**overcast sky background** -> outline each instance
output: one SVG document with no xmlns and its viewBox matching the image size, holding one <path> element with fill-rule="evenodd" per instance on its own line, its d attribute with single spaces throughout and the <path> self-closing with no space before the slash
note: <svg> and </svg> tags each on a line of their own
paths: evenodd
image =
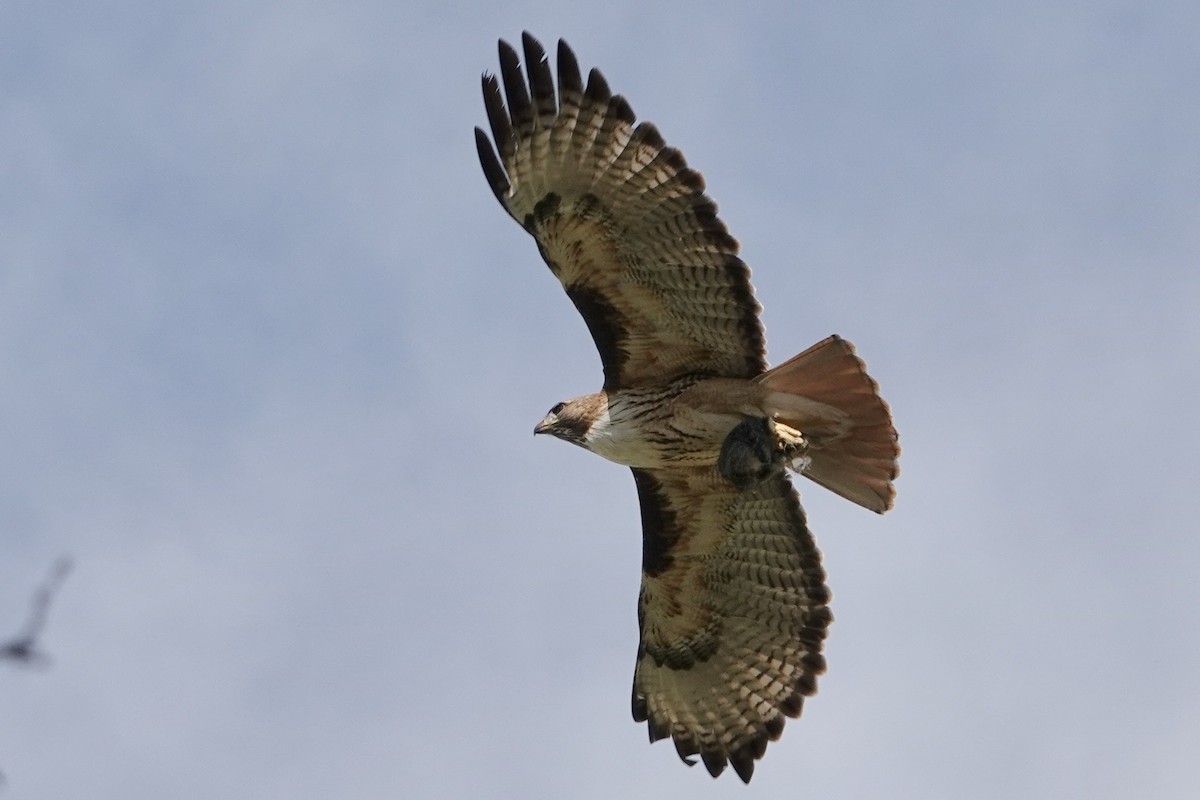
<svg viewBox="0 0 1200 800">
<path fill-rule="evenodd" d="M 1200 6 L 1194 2 L 778 3 L 734 10 L 729 2 L 614 3 L 179 2 L 16 0 L 0 8 L 0 639 L 21 626 L 31 593 L 59 554 L 76 559 L 41 643 L 55 662 L 40 672 L 0 663 L 0 765 L 10 798 L 706 798 L 1179 798 L 1200 796 L 1200 543 L 1195 520 L 1200 448 Z M 552 403 L 599 387 L 600 365 L 585 327 L 525 235 L 494 202 L 477 164 L 471 127 L 485 123 L 478 76 L 497 67 L 495 40 L 527 28 L 549 45 L 561 35 L 702 171 L 753 272 L 774 364 L 834 331 L 854 340 L 893 408 L 903 449 L 896 510 L 878 518 L 802 480 L 798 484 L 827 564 L 836 614 L 819 693 L 769 750 L 750 788 L 688 768 L 629 719 L 641 541 L 634 486 L 626 470 L 530 431 Z"/>
</svg>

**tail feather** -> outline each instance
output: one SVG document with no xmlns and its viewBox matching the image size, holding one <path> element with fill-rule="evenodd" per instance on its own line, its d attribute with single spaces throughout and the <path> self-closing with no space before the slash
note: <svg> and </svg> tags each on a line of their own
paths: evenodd
<svg viewBox="0 0 1200 800">
<path fill-rule="evenodd" d="M 893 482 L 898 473 L 899 445 L 888 407 L 879 395 L 877 384 L 871 378 L 849 342 L 834 334 L 755 379 L 767 390 L 763 403 L 776 419 L 802 432 L 810 444 L 806 454 L 811 461 L 803 474 L 819 484 L 856 503 L 880 514 L 892 507 L 895 494 Z"/>
</svg>

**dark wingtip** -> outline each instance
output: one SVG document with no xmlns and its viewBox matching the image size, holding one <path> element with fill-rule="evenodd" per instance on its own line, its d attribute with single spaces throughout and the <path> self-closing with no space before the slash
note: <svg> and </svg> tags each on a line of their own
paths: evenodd
<svg viewBox="0 0 1200 800">
<path fill-rule="evenodd" d="M 710 775 L 715 778 L 721 775 L 727 765 L 727 759 L 725 753 L 718 751 L 707 750 L 700 753 L 703 762 Z"/>
<path fill-rule="evenodd" d="M 496 146 L 502 157 L 511 153 L 515 146 L 511 124 L 504 103 L 499 82 L 495 75 L 484 73 L 482 77 L 482 89 L 486 113 Z"/>
<path fill-rule="evenodd" d="M 585 91 L 585 95 L 589 100 L 606 102 L 611 99 L 612 95 L 611 90 L 606 80 L 601 72 L 596 68 L 592 68 L 589 72 Z"/>
<path fill-rule="evenodd" d="M 729 755 L 729 763 L 743 783 L 748 784 L 752 778 L 755 767 L 755 760 L 752 753 L 748 750 L 744 749 Z"/>
<path fill-rule="evenodd" d="M 767 735 L 770 740 L 778 740 L 782 734 L 786 720 L 785 715 L 779 714 L 765 721 L 765 730 Z"/>
<path fill-rule="evenodd" d="M 498 201 L 504 204 L 504 198 L 510 189 L 510 185 L 505 172 L 486 133 L 481 128 L 475 127 L 475 134 L 478 156 L 487 181 Z"/>
<path fill-rule="evenodd" d="M 788 717 L 794 718 L 798 718 L 802 712 L 804 696 L 801 693 L 794 691 L 789 697 L 780 704 L 779 708 L 780 712 Z"/>
<path fill-rule="evenodd" d="M 636 116 L 631 106 L 623 95 L 616 95 L 611 98 L 609 106 L 609 113 L 614 115 L 620 120 L 630 125 L 636 121 Z"/>
<path fill-rule="evenodd" d="M 532 122 L 532 111 L 528 88 L 522 74 L 520 57 L 515 48 L 502 38 L 498 43 L 499 57 L 501 68 L 501 76 L 510 117 L 514 127 L 519 128 Z"/>
<path fill-rule="evenodd" d="M 690 757 L 698 752 L 695 746 L 678 738 L 673 738 L 672 740 L 679 758 L 689 767 L 696 765 L 696 760 Z"/>
<path fill-rule="evenodd" d="M 643 722 L 648 720 L 648 710 L 646 698 L 638 693 L 636 683 L 636 676 L 632 694 L 632 700 L 631 707 L 633 720 L 636 722 Z M 654 725 L 650 725 L 652 730 Z"/>
<path fill-rule="evenodd" d="M 502 76 L 506 72 L 510 72 L 515 69 L 519 71 L 520 58 L 516 49 L 506 39 L 498 39 L 498 50 Z"/>
<path fill-rule="evenodd" d="M 526 69 L 529 79 L 530 91 L 538 117 L 545 119 L 552 118 L 557 112 L 556 96 L 551 69 L 545 50 L 537 39 L 526 31 L 522 35 Z"/>
<path fill-rule="evenodd" d="M 538 63 L 547 61 L 547 55 L 545 49 L 537 38 L 532 35 L 529 31 L 523 31 L 522 36 L 522 49 L 525 55 L 526 68 L 529 69 Z"/>
<path fill-rule="evenodd" d="M 633 138 L 637 141 L 659 151 L 666 149 L 665 141 L 658 129 L 653 123 L 643 122 L 634 129 Z"/>
<path fill-rule="evenodd" d="M 580 69 L 575 55 L 565 40 L 560 39 L 558 43 L 557 58 L 557 66 L 559 78 L 559 86 L 560 98 L 568 92 L 583 93 L 583 84 Z"/>
</svg>

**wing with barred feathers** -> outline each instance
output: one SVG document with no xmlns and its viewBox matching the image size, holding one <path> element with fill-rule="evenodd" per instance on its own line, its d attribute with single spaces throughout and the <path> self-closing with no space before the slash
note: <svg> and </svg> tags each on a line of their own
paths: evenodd
<svg viewBox="0 0 1200 800">
<path fill-rule="evenodd" d="M 626 99 L 612 93 L 599 70 L 591 70 L 585 87 L 575 55 L 561 40 L 557 52 L 557 91 L 544 48 L 527 32 L 522 36 L 527 80 L 514 47 L 500 41 L 500 79 L 484 74 L 483 93 L 495 149 L 484 130 L 475 128 L 480 159 L 491 188 L 505 209 L 535 238 L 541 253 L 586 321 L 601 356 L 607 390 L 666 382 L 685 375 L 751 378 L 765 371 L 764 337 L 746 266 L 737 255 L 738 245 L 717 216 L 717 205 L 705 195 L 702 175 L 688 167 L 679 150 L 667 146 L 653 124 L 638 123 Z"/>
<path fill-rule="evenodd" d="M 671 737 L 681 758 L 690 765 L 697 754 L 715 778 L 729 763 L 744 782 L 748 782 L 769 741 L 779 738 L 786 718 L 799 716 L 804 697 L 816 692 L 816 677 L 824 672 L 823 641 L 832 618 L 820 554 L 810 534 L 796 492 L 782 471 L 739 493 L 713 468 L 633 470 L 641 507 L 643 527 L 643 576 L 639 607 L 640 641 L 633 688 L 633 719 L 647 722 L 651 741 Z"/>
</svg>

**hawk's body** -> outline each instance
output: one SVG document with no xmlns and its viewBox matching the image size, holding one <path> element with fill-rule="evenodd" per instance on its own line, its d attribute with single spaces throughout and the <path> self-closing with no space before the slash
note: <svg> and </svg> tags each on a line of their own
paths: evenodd
<svg viewBox="0 0 1200 800">
<path fill-rule="evenodd" d="M 497 198 L 535 239 L 547 263 L 581 313 L 597 345 L 604 368 L 603 390 L 557 405 L 536 428 L 632 468 L 643 522 L 643 579 L 639 607 L 640 643 L 634 680 L 633 716 L 648 723 L 651 741 L 671 736 L 681 757 L 699 754 L 714 777 L 729 763 L 746 782 L 769 741 L 779 737 L 786 716 L 796 717 L 824 668 L 821 648 L 831 617 L 821 560 L 786 472 L 787 466 L 879 513 L 891 506 L 898 449 L 888 410 L 849 343 L 832 336 L 774 369 L 767 370 L 763 334 L 746 268 L 700 178 L 649 124 L 636 125 L 630 106 L 592 69 L 585 86 L 573 53 L 559 42 L 557 90 L 541 44 L 525 33 L 526 82 L 516 50 L 500 42 L 503 98 L 496 78 L 484 76 L 484 96 L 498 156 L 484 131 L 476 129 L 481 164 Z"/>
<path fill-rule="evenodd" d="M 592 421 L 586 436 L 586 448 L 621 465 L 651 469 L 678 466 L 711 466 L 715 464 L 725 438 L 745 415 L 762 413 L 746 383 L 719 379 L 696 379 L 683 378 L 662 386 L 602 392 L 572 401 L 587 409 Z M 715 394 L 745 394 L 745 401 L 737 411 L 731 411 L 726 404 L 714 404 L 711 400 Z"/>
</svg>

